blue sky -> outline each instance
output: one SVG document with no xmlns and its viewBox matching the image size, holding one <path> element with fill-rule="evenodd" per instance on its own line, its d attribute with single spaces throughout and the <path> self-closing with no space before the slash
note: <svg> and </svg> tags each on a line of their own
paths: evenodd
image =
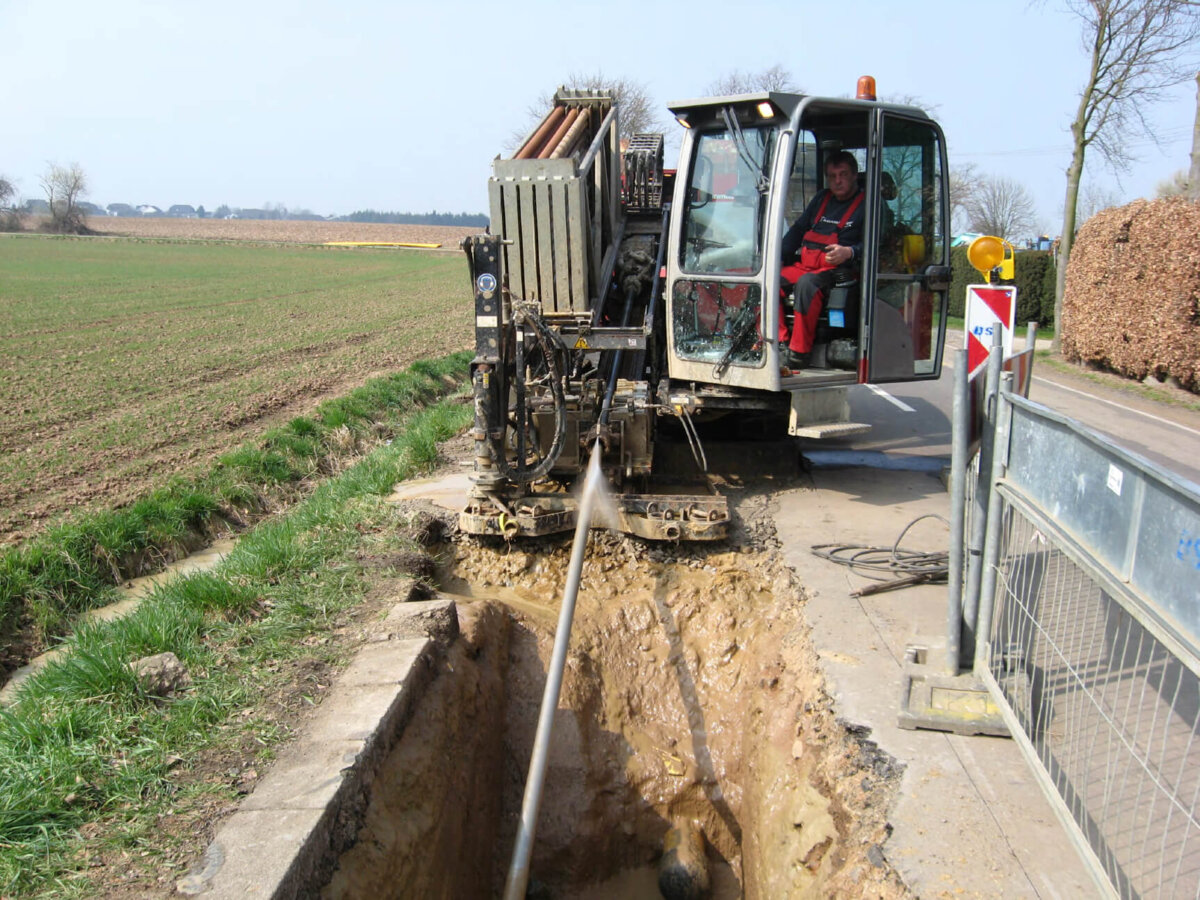
<svg viewBox="0 0 1200 900">
<path fill-rule="evenodd" d="M 916 96 L 931 106 L 946 132 L 951 164 L 972 163 L 985 173 L 1014 177 L 1035 196 L 1043 229 L 1058 234 L 1070 148 L 1069 127 L 1086 68 L 1077 21 L 1053 0 L 1035 4 L 772 2 L 709 0 L 681 3 L 430 2 L 414 6 L 393 2 L 189 2 L 0 0 L 5 77 L 0 84 L 0 173 L 15 181 L 23 197 L 41 196 L 39 178 L 50 162 L 78 162 L 89 177 L 92 201 L 259 207 L 268 202 L 335 215 L 361 208 L 485 212 L 489 163 L 526 119 L 528 105 L 573 72 L 599 71 L 640 81 L 664 111 L 667 101 L 698 96 L 721 74 L 783 65 L 807 93 L 846 95 L 862 73 L 876 76 L 881 96 Z M 1123 199 L 1152 195 L 1157 182 L 1187 166 L 1195 108 L 1195 82 L 1187 82 L 1149 112 L 1163 144 L 1133 139 L 1139 162 L 1119 180 L 1093 156 L 1084 177 Z"/>
</svg>

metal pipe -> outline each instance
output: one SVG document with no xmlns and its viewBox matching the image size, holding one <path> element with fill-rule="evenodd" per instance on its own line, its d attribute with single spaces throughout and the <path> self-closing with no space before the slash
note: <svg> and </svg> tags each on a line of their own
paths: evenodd
<svg viewBox="0 0 1200 900">
<path fill-rule="evenodd" d="M 958 673 L 960 661 L 960 645 L 963 623 L 962 615 L 966 498 L 966 471 L 970 424 L 969 382 L 967 377 L 968 351 L 964 348 L 955 352 L 952 407 L 952 444 L 950 486 L 950 540 L 948 558 L 948 579 L 946 653 L 946 671 L 950 676 Z"/>
<path fill-rule="evenodd" d="M 1010 441 L 1012 413 L 1009 399 L 1013 385 L 1013 374 L 1005 371 L 998 395 L 995 426 L 995 442 L 993 448 L 993 463 L 989 481 L 989 499 L 985 541 L 982 559 L 981 586 L 974 665 L 980 667 L 989 665 L 988 653 L 996 587 L 1003 503 L 995 487 L 1006 471 Z"/>
<path fill-rule="evenodd" d="M 548 159 L 557 147 L 580 114 L 580 108 L 573 108 L 567 114 L 537 154 L 537 159 Z"/>
<path fill-rule="evenodd" d="M 607 138 L 610 121 L 615 122 L 616 111 L 613 107 L 602 121 L 592 142 L 584 156 L 579 162 L 578 169 L 580 173 L 586 172 L 592 164 Z"/>
<path fill-rule="evenodd" d="M 985 480 L 991 476 L 996 405 L 1003 355 L 1002 333 L 1000 327 L 993 331 L 993 341 L 987 363 L 982 430 L 980 435 L 979 476 L 975 492 L 967 560 L 967 573 L 963 614 L 963 636 L 960 648 L 962 654 L 960 662 L 963 669 L 972 670 L 981 583 L 981 559 L 987 519 L 989 490 Z"/>
<path fill-rule="evenodd" d="M 504 900 L 524 900 L 529 876 L 530 860 L 544 780 L 554 716 L 557 709 L 582 567 L 586 551 L 588 533 L 602 479 L 600 464 L 601 450 L 598 441 L 593 447 L 579 507 L 572 551 L 557 628 L 530 761 L 517 837 L 503 894 Z"/>
<path fill-rule="evenodd" d="M 540 126 L 527 140 L 513 157 L 516 160 L 534 158 L 546 137 L 558 124 L 565 114 L 565 108 L 557 105 L 547 115 Z"/>
<path fill-rule="evenodd" d="M 563 137 L 561 141 L 550 155 L 550 158 L 560 158 L 569 154 L 585 129 L 590 117 L 591 110 L 583 107 L 575 121 Z"/>
<path fill-rule="evenodd" d="M 1035 349 L 1036 345 L 1036 335 L 1039 324 L 1035 321 L 1029 321 L 1027 325 L 1025 340 L 1025 349 Z"/>
</svg>

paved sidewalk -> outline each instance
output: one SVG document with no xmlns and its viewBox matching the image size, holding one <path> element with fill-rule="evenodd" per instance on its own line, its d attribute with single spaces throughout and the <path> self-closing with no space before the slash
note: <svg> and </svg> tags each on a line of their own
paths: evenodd
<svg viewBox="0 0 1200 900">
<path fill-rule="evenodd" d="M 777 524 L 787 560 L 808 590 L 807 615 L 815 645 L 842 718 L 871 729 L 871 739 L 906 766 L 900 796 L 891 819 L 895 831 L 883 849 L 909 886 L 921 897 L 1008 897 L 1069 898 L 1097 896 L 1098 891 L 1013 741 L 1001 738 L 960 736 L 932 731 L 906 731 L 897 727 L 905 646 L 917 642 L 938 655 L 945 647 L 946 587 L 926 585 L 852 599 L 849 591 L 870 582 L 845 568 L 811 554 L 811 545 L 831 543 L 890 547 L 910 520 L 929 512 L 948 517 L 949 498 L 939 478 L 927 473 L 866 468 L 815 469 L 812 489 L 794 489 L 777 495 Z M 935 520 L 923 520 L 906 535 L 905 548 L 933 551 L 946 547 L 947 528 Z"/>
</svg>

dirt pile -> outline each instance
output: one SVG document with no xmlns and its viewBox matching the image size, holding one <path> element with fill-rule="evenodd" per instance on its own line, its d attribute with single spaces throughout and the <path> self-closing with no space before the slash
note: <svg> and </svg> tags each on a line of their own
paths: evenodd
<svg viewBox="0 0 1200 900">
<path fill-rule="evenodd" d="M 1135 378 L 1177 379 L 1181 385 L 1195 392 L 1200 374 L 1200 204 L 1181 199 L 1136 202 L 1096 214 L 1081 229 L 1070 257 L 1063 308 L 1063 353 L 1067 358 L 1097 364 Z"/>
<path fill-rule="evenodd" d="M 606 896 L 657 897 L 653 868 L 671 823 L 684 819 L 700 824 L 718 897 L 906 896 L 880 849 L 897 771 L 872 746 L 835 721 L 802 624 L 802 592 L 767 547 L 657 547 L 607 533 L 592 534 L 553 738 L 531 872 L 548 896 L 583 898 Z M 440 696 L 422 704 L 416 742 L 406 735 L 394 762 L 404 781 L 377 793 L 357 846 L 348 852 L 324 897 L 397 896 L 417 884 L 456 896 L 498 896 L 511 851 L 570 547 L 562 540 L 511 547 L 457 542 L 442 587 L 458 595 L 464 644 L 443 675 Z"/>
</svg>

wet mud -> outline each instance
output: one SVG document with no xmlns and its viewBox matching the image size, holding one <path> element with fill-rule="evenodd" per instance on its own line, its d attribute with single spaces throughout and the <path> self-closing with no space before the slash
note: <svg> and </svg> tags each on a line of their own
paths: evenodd
<svg viewBox="0 0 1200 900">
<path fill-rule="evenodd" d="M 779 562 L 767 527 L 751 513 L 736 540 L 716 546 L 662 546 L 594 530 L 590 539 L 552 742 L 532 861 L 530 896 L 563 898 L 660 897 L 655 873 L 669 828 L 684 821 L 700 831 L 714 897 L 908 896 L 880 849 L 887 836 L 886 814 L 900 773 L 866 738 L 835 720 L 806 634 L 803 589 Z M 438 587 L 458 600 L 461 637 L 441 662 L 441 671 L 371 789 L 371 801 L 354 846 L 347 851 L 321 897 L 402 896 L 499 897 L 511 854 L 570 549 L 568 538 L 510 546 L 456 537 L 431 549 L 440 562 Z"/>
</svg>

